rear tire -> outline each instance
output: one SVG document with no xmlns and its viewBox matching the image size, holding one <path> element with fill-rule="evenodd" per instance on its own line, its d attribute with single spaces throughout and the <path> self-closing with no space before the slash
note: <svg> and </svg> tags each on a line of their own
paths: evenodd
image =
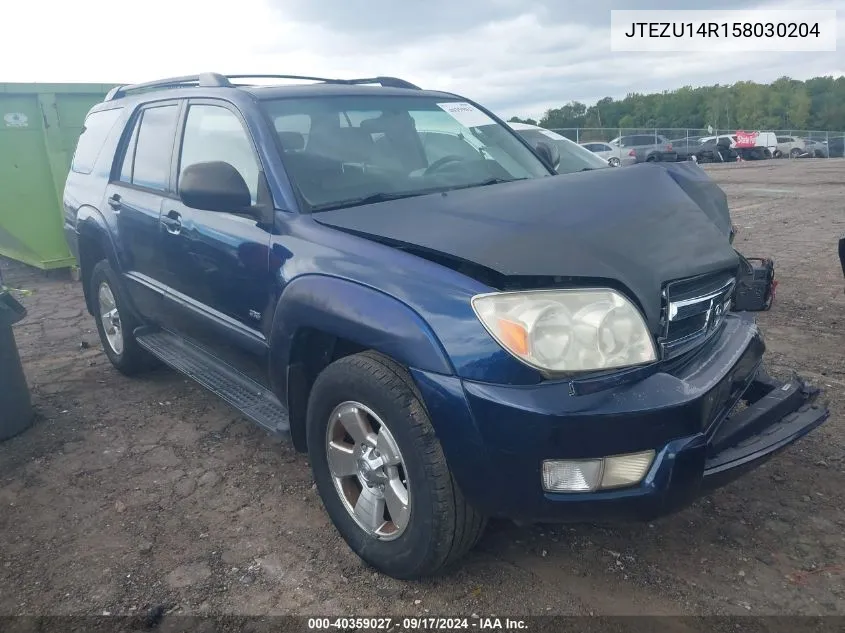
<svg viewBox="0 0 845 633">
<path fill-rule="evenodd" d="M 335 361 L 317 377 L 309 398 L 307 418 L 307 445 L 314 478 L 329 517 L 351 549 L 369 565 L 394 578 L 414 579 L 436 574 L 463 556 L 476 544 L 486 526 L 486 519 L 467 503 L 453 478 L 420 396 L 406 370 L 387 357 L 374 352 L 364 352 Z M 389 464 L 380 468 L 372 456 Z"/>
<path fill-rule="evenodd" d="M 123 296 L 117 276 L 106 259 L 96 263 L 89 281 L 89 290 L 92 301 L 95 320 L 103 349 L 112 364 L 125 375 L 132 376 L 150 369 L 156 365 L 155 358 L 138 345 L 133 334 L 134 329 L 140 325 L 133 317 Z"/>
</svg>

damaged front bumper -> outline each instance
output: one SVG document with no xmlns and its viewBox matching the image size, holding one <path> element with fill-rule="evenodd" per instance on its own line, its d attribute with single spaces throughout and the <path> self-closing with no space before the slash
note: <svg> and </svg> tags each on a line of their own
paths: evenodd
<svg viewBox="0 0 845 633">
<path fill-rule="evenodd" d="M 528 521 L 584 521 L 649 519 L 679 510 L 701 495 L 744 474 L 823 423 L 830 414 L 818 401 L 819 392 L 797 377 L 785 383 L 772 379 L 762 367 L 765 346 L 756 324 L 749 316 L 732 315 L 719 338 L 682 366 L 656 373 L 642 380 L 588 395 L 572 396 L 566 383 L 547 383 L 529 387 L 482 384 L 418 372 L 413 373 L 456 478 L 467 499 L 486 514 Z M 641 452 L 654 450 L 654 459 L 638 485 L 590 492 L 549 492 L 543 488 L 542 465 L 545 460 L 590 460 Z"/>
<path fill-rule="evenodd" d="M 761 367 L 756 378 L 743 396 L 747 407 L 727 418 L 707 444 L 709 456 L 705 461 L 703 475 L 704 486 L 711 489 L 725 484 L 758 465 L 781 449 L 790 444 L 820 425 L 829 417 L 829 410 L 816 403 L 821 390 L 808 386 L 800 377 L 784 383 L 771 379 Z"/>
</svg>

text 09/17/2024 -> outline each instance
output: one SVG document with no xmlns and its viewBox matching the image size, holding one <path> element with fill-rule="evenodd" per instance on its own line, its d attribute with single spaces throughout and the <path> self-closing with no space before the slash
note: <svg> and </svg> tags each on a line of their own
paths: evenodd
<svg viewBox="0 0 845 633">
<path fill-rule="evenodd" d="M 645 10 L 612 10 L 611 15 L 611 51 L 618 52 L 762 52 L 836 51 L 836 10 L 685 10 L 667 11 Z"/>
</svg>

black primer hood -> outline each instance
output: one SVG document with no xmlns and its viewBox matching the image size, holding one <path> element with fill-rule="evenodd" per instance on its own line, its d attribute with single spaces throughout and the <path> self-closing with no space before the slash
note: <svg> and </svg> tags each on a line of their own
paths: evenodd
<svg viewBox="0 0 845 633">
<path fill-rule="evenodd" d="M 731 222 L 725 194 L 699 166 L 686 163 L 663 163 L 614 168 L 480 187 L 318 213 L 312 217 L 320 223 L 367 237 L 413 246 L 477 264 L 505 276 L 556 276 L 615 281 L 624 285 L 640 304 L 651 327 L 655 329 L 660 317 L 662 285 L 667 281 L 736 268 L 740 262 L 729 241 Z"/>
</svg>

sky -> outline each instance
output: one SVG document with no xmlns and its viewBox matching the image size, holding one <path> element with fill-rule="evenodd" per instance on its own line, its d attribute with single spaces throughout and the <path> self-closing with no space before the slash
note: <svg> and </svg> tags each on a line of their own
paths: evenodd
<svg viewBox="0 0 845 633">
<path fill-rule="evenodd" d="M 683 0 L 637 0 L 633 2 L 594 0 L 245 0 L 214 5 L 213 0 L 70 0 L 50 3 L 5 2 L 0 20 L 5 24 L 0 44 L 0 82 L 68 82 L 125 83 L 210 71 L 225 73 L 276 73 L 344 77 L 394 75 L 424 87 L 455 92 L 484 104 L 501 116 L 538 116 L 573 99 L 590 104 L 605 96 L 620 98 L 628 93 L 670 90 L 686 85 L 727 84 L 742 80 L 768 82 L 784 75 L 799 79 L 845 73 L 845 0 L 765 2 L 746 0 L 708 0 L 706 7 Z M 837 51 L 812 53 L 629 53 L 610 51 L 610 9 L 678 9 L 691 7 L 714 9 L 741 8 L 836 9 L 838 13 Z"/>
</svg>

